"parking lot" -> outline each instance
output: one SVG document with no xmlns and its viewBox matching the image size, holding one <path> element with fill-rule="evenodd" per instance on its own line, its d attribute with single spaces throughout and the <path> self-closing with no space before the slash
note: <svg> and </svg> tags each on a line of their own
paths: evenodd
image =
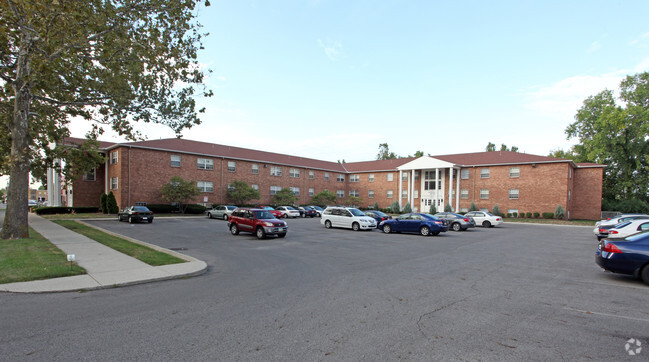
<svg viewBox="0 0 649 362">
<path fill-rule="evenodd" d="M 290 219 L 287 238 L 259 240 L 252 234 L 230 235 L 225 221 L 202 218 L 158 218 L 151 224 L 130 224 L 114 220 L 90 221 L 94 225 L 205 260 L 211 269 L 200 277 L 73 295 L 66 293 L 49 297 L 19 295 L 21 302 L 9 311 L 20 315 L 40 299 L 57 310 L 58 327 L 43 322 L 30 324 L 14 340 L 9 356 L 20 357 L 27 341 L 42 341 L 44 345 L 61 344 L 73 335 L 85 336 L 72 347 L 57 348 L 58 358 L 73 358 L 77 352 L 92 350 L 88 358 L 142 359 L 293 360 L 489 360 L 628 359 L 627 340 L 635 337 L 645 347 L 640 356 L 649 354 L 649 315 L 646 304 L 649 287 L 631 278 L 603 273 L 593 261 L 597 242 L 590 227 L 514 224 L 488 229 L 479 228 L 426 237 L 415 234 L 384 234 L 377 230 L 356 232 L 344 229 L 325 229 L 317 219 Z M 73 313 L 94 317 L 72 326 L 64 318 Z M 36 318 L 53 319 L 48 313 L 36 312 Z M 0 296 L 6 306 L 8 296 Z"/>
</svg>

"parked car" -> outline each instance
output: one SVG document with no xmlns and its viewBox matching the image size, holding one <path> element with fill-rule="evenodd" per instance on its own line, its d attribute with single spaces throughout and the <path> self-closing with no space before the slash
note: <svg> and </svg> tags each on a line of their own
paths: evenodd
<svg viewBox="0 0 649 362">
<path fill-rule="evenodd" d="M 314 205 L 310 205 L 309 207 L 314 208 L 312 209 L 316 210 L 318 218 L 319 217 L 321 217 L 324 211 L 324 209 L 322 207 Z"/>
<path fill-rule="evenodd" d="M 286 218 L 288 217 L 295 218 L 300 217 L 300 211 L 290 206 L 278 206 L 276 210 L 280 211 L 282 214 L 281 218 L 282 217 Z"/>
<path fill-rule="evenodd" d="M 300 212 L 300 216 L 304 218 L 308 217 L 312 218 L 319 215 L 318 213 L 313 207 L 309 206 L 304 206 L 306 207 L 298 207 L 298 209 Z"/>
<path fill-rule="evenodd" d="M 227 220 L 232 213 L 237 207 L 238 206 L 230 205 L 216 205 L 218 206 L 214 206 L 206 211 L 207 217 L 211 219 L 212 218 Z"/>
<path fill-rule="evenodd" d="M 40 206 L 38 202 L 35 200 L 28 200 L 28 207 L 36 207 Z"/>
<path fill-rule="evenodd" d="M 322 214 L 321 223 L 323 225 L 328 229 L 332 227 L 350 228 L 355 231 L 364 230 L 370 230 L 376 228 L 376 220 L 366 215 L 361 211 L 355 208 L 347 207 L 327 207 Z"/>
<path fill-rule="evenodd" d="M 383 232 L 388 234 L 392 232 L 407 232 L 418 233 L 424 236 L 435 235 L 439 235 L 439 233 L 448 231 L 449 226 L 445 222 L 445 221 L 432 215 L 423 213 L 408 213 L 380 222 L 379 227 Z"/>
<path fill-rule="evenodd" d="M 130 223 L 139 222 L 145 222 L 152 223 L 154 218 L 154 214 L 147 207 L 143 206 L 130 206 L 123 209 L 118 212 L 118 221 L 126 220 Z"/>
<path fill-rule="evenodd" d="M 434 215 L 436 217 L 447 220 L 450 226 L 450 229 L 454 231 L 460 231 L 460 230 L 464 231 L 470 228 L 475 228 L 475 221 L 470 217 L 466 217 L 462 215 L 450 212 L 441 212 Z"/>
<path fill-rule="evenodd" d="M 641 233 L 618 240 L 605 239 L 600 242 L 596 254 L 596 263 L 605 270 L 610 272 L 631 275 L 642 280 L 644 283 L 649 285 L 649 233 Z"/>
<path fill-rule="evenodd" d="M 277 219 L 269 210 L 257 208 L 237 208 L 230 216 L 228 223 L 228 227 L 232 235 L 237 235 L 241 232 L 245 232 L 255 234 L 259 240 L 271 235 L 277 235 L 280 239 L 286 236 L 288 229 L 286 222 Z"/>
<path fill-rule="evenodd" d="M 366 214 L 366 215 L 375 219 L 377 223 L 377 228 L 379 228 L 379 225 L 382 221 L 390 219 L 391 217 L 380 211 L 374 210 L 367 210 L 363 212 Z"/>
<path fill-rule="evenodd" d="M 466 217 L 472 218 L 476 225 L 481 225 L 484 227 L 492 227 L 500 225 L 504 222 L 502 217 L 494 215 L 488 212 L 478 211 L 472 211 L 463 215 Z"/>
<path fill-rule="evenodd" d="M 645 214 L 624 214 L 613 217 L 614 218 L 609 218 L 596 222 L 593 232 L 596 236 L 602 234 L 606 234 L 608 229 L 615 227 L 618 224 L 628 221 L 639 219 L 649 219 L 649 215 Z"/>
<path fill-rule="evenodd" d="M 275 217 L 277 218 L 281 218 L 283 214 L 281 211 L 277 210 L 270 206 L 259 206 L 259 208 L 267 210 Z"/>
<path fill-rule="evenodd" d="M 639 219 L 635 220 L 632 220 L 620 223 L 609 229 L 602 229 L 602 232 L 598 236 L 598 241 L 605 238 L 612 239 L 621 239 L 642 232 L 649 231 L 649 219 Z"/>
</svg>

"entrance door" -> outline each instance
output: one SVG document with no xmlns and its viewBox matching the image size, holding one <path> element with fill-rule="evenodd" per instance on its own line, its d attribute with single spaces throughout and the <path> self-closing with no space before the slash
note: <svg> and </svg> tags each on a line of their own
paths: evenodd
<svg viewBox="0 0 649 362">
<path fill-rule="evenodd" d="M 441 209 L 439 205 L 444 205 L 444 192 L 443 188 L 444 174 L 443 170 L 439 170 L 439 180 L 435 179 L 436 174 L 435 170 L 422 170 L 423 174 L 421 188 L 421 211 L 428 213 L 431 205 L 435 205 L 437 211 L 443 211 L 443 206 Z"/>
</svg>

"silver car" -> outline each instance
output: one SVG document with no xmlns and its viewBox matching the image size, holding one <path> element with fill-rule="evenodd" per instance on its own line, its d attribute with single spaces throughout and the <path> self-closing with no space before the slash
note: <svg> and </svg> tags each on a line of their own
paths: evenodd
<svg viewBox="0 0 649 362">
<path fill-rule="evenodd" d="M 206 212 L 208 218 L 215 218 L 219 219 L 228 220 L 229 217 L 232 213 L 237 207 L 238 206 L 230 205 L 220 205 L 216 206 L 213 206 L 212 209 L 208 209 Z"/>
<path fill-rule="evenodd" d="M 454 231 L 460 231 L 460 230 L 464 231 L 470 228 L 475 228 L 476 224 L 473 218 L 454 213 L 450 212 L 441 212 L 434 215 L 438 218 L 448 220 L 449 228 Z"/>
</svg>

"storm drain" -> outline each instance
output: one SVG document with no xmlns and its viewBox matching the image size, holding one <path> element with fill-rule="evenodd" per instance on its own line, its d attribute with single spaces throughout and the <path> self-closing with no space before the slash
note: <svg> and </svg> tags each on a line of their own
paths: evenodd
<svg viewBox="0 0 649 362">
<path fill-rule="evenodd" d="M 182 247 L 178 247 L 176 248 L 170 248 L 170 250 L 175 251 L 185 251 L 189 249 Z"/>
</svg>

